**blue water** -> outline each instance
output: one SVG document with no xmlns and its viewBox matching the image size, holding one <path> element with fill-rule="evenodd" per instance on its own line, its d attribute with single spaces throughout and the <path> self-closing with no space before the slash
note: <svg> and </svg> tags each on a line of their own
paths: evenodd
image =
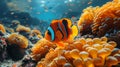
<svg viewBox="0 0 120 67">
<path fill-rule="evenodd" d="M 107 2 L 107 1 L 111 1 L 109 0 L 34 0 L 34 2 L 32 2 L 33 8 L 36 8 L 32 10 L 31 13 L 32 15 L 39 18 L 39 19 L 46 20 L 48 22 L 49 22 L 54 19 L 58 19 L 64 17 L 72 18 L 70 17 L 74 16 L 79 17 L 83 9 L 84 9 L 89 6 L 100 6 Z M 88 2 L 93 2 L 90 4 L 88 4 Z M 40 14 L 35 14 L 38 12 L 40 12 Z M 49 11 L 46 11 L 47 10 Z"/>
<path fill-rule="evenodd" d="M 82 12 L 82 10 L 90 6 L 101 6 L 107 2 L 113 0 L 0 0 L 0 22 L 1 22 L 8 27 L 12 27 L 10 26 L 12 21 L 15 20 L 16 20 L 20 21 L 21 25 L 28 26 L 33 29 L 35 28 L 39 29 L 42 33 L 43 35 L 44 33 L 48 27 L 52 20 L 56 19 L 67 18 L 76 17 L 77 20 L 76 21 L 78 20 Z"/>
<path fill-rule="evenodd" d="M 50 20 L 57 19 L 64 17 L 71 18 L 72 16 L 79 17 L 83 9 L 84 9 L 89 6 L 100 6 L 109 1 L 111 0 L 5 0 L 6 3 L 9 4 L 7 3 L 12 3 L 12 5 L 7 7 L 9 8 L 7 9 L 10 9 L 15 11 L 18 10 L 16 11 L 21 11 L 25 12 L 23 11 L 30 13 L 31 16 L 38 18 L 41 20 L 43 20 L 49 23 L 52 21 Z"/>
</svg>

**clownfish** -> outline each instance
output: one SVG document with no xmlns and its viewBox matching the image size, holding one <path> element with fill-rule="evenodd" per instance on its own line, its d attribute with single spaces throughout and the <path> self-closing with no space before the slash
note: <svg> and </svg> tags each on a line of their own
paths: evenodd
<svg viewBox="0 0 120 67">
<path fill-rule="evenodd" d="M 70 41 L 75 39 L 73 38 L 78 35 L 78 30 L 77 26 L 73 25 L 72 24 L 71 20 L 70 20 L 66 18 L 62 18 L 64 19 L 57 20 L 53 20 L 45 33 L 45 37 L 44 38 L 50 41 L 59 45 L 60 46 L 64 46 L 63 43 L 60 42 L 66 42 L 70 40 Z"/>
</svg>

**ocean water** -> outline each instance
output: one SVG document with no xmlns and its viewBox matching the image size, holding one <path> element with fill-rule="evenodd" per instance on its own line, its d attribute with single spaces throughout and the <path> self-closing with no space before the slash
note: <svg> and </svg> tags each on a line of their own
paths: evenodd
<svg viewBox="0 0 120 67">
<path fill-rule="evenodd" d="M 45 31 L 47 26 L 51 23 L 52 20 L 57 19 L 63 18 L 67 17 L 65 18 L 70 18 L 74 16 L 74 17 L 79 18 L 82 12 L 82 10 L 89 6 L 100 6 L 104 4 L 108 1 L 111 1 L 109 0 L 0 0 L 0 20 L 7 25 L 6 23 L 11 23 L 12 20 L 19 20 L 21 24 L 26 25 L 28 25 L 33 28 L 36 27 L 40 29 L 40 30 L 45 27 L 42 26 L 46 25 L 44 30 L 41 30 L 44 32 Z M 27 21 L 26 18 L 29 18 Z M 19 17 L 14 17 L 17 16 Z"/>
</svg>

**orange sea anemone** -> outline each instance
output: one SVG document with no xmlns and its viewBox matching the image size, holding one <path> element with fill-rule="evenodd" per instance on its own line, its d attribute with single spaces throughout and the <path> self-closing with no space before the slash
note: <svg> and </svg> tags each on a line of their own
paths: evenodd
<svg viewBox="0 0 120 67">
<path fill-rule="evenodd" d="M 32 48 L 32 50 L 31 48 L 33 58 L 38 61 L 39 60 L 48 52 L 50 48 L 54 48 L 56 46 L 54 44 L 45 39 L 42 39 L 38 41 Z"/>
<path fill-rule="evenodd" d="M 114 0 L 110 2 L 108 2 L 102 6 L 100 7 L 89 7 L 85 9 L 84 9 L 79 21 L 78 20 L 78 25 L 80 28 L 80 33 L 84 34 L 83 35 L 91 33 L 98 36 L 103 36 L 107 33 L 110 33 L 115 31 L 116 29 L 117 31 L 120 30 L 120 23 L 119 25 L 120 19 L 120 0 Z"/>
<path fill-rule="evenodd" d="M 66 66 L 75 67 L 85 67 L 83 66 L 90 67 L 102 67 L 107 66 L 107 67 L 111 66 L 116 65 L 120 62 L 119 57 L 120 59 L 120 53 L 119 51 L 120 49 L 117 49 L 115 48 L 117 44 L 115 43 L 117 42 L 112 41 L 108 42 L 108 39 L 106 37 L 103 37 L 99 38 L 93 38 L 95 39 L 88 38 L 84 39 L 86 38 L 81 38 L 77 40 L 70 44 L 69 42 L 68 45 L 65 46 L 65 48 L 57 48 L 53 49 L 51 48 L 46 54 L 44 59 L 42 59 L 38 62 L 37 67 L 62 67 Z M 46 50 L 45 49 L 41 47 L 42 48 L 38 48 L 42 50 L 42 49 Z M 41 51 L 39 54 L 40 54 L 43 52 Z M 67 64 L 69 65 L 66 65 Z"/>
<path fill-rule="evenodd" d="M 28 46 L 28 39 L 25 37 L 21 35 L 16 33 L 13 33 L 9 35 L 7 39 L 7 41 L 11 44 L 19 45 L 21 48 L 27 48 Z"/>
<path fill-rule="evenodd" d="M 83 10 L 82 16 L 81 14 L 80 18 L 78 22 L 78 25 L 80 29 L 80 33 L 85 34 L 86 34 L 90 33 L 91 29 L 91 25 L 93 24 L 93 19 L 95 15 L 96 12 L 98 11 L 99 7 L 95 7 L 89 6 L 91 7 L 87 7 L 87 8 Z"/>
<path fill-rule="evenodd" d="M 97 36 L 102 36 L 106 34 L 107 32 L 111 32 L 110 31 L 115 29 L 116 30 L 120 30 L 120 22 L 119 24 L 120 20 L 120 0 L 114 0 L 111 2 L 109 2 L 104 5 L 101 7 L 100 8 L 95 14 L 95 16 L 93 20 L 94 22 L 92 27 L 92 31 L 93 33 L 99 35 Z"/>
</svg>

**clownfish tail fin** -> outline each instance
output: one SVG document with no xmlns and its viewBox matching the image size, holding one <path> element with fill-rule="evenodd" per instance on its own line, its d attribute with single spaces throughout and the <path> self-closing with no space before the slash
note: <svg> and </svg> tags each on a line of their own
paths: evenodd
<svg viewBox="0 0 120 67">
<path fill-rule="evenodd" d="M 73 38 L 78 35 L 78 27 L 75 25 L 73 25 L 72 28 L 72 36 Z"/>
</svg>

